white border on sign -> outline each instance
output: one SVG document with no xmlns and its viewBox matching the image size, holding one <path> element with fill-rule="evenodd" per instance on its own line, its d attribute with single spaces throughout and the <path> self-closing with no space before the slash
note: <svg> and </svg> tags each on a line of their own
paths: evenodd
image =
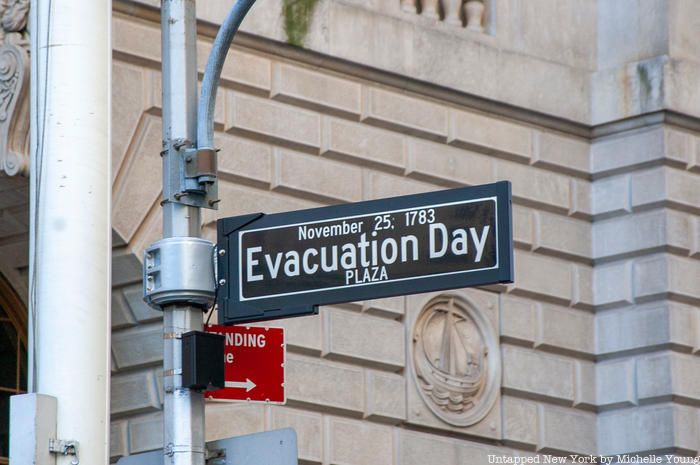
<svg viewBox="0 0 700 465">
<path fill-rule="evenodd" d="M 321 292 L 387 283 L 394 282 L 408 281 L 430 277 L 436 277 L 469 273 L 477 271 L 485 271 L 498 268 L 499 264 L 499 254 L 498 207 L 498 200 L 496 196 L 463 201 L 459 201 L 433 205 L 429 205 L 386 211 L 335 218 L 317 221 L 300 222 L 287 225 L 276 226 L 247 230 L 239 232 L 239 259 L 238 263 L 239 267 L 238 271 L 239 287 L 239 299 L 241 302 L 303 294 L 314 292 Z M 496 239 L 496 262 L 495 266 L 466 270 L 424 275 L 412 277 L 391 279 L 372 282 L 311 289 L 301 291 L 273 294 L 248 298 L 244 297 L 242 291 L 243 287 L 242 280 L 243 273 L 242 266 L 242 239 L 244 234 L 261 231 L 288 228 L 310 224 L 320 224 L 356 218 L 361 218 L 376 215 L 382 215 L 431 208 L 435 208 L 479 202 L 487 201 L 491 199 L 494 203 Z"/>
</svg>

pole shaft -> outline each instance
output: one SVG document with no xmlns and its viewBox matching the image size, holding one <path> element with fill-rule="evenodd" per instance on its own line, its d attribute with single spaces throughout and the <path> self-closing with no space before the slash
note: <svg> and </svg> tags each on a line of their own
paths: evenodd
<svg viewBox="0 0 700 465">
<path fill-rule="evenodd" d="M 196 56 L 196 13 L 194 0 L 162 0 L 162 13 L 163 133 L 164 148 L 163 165 L 163 188 L 166 193 L 176 188 L 169 177 L 171 163 L 176 163 L 181 155 L 177 149 L 193 145 L 196 141 L 197 83 Z M 202 309 L 185 305 L 170 305 L 164 307 L 164 419 L 164 463 L 174 465 L 204 465 L 205 434 L 204 429 L 204 399 L 202 393 L 183 388 L 180 372 L 182 366 L 180 337 L 171 337 L 193 330 L 202 330 L 203 314 Z M 201 233 L 201 214 L 198 208 L 165 201 L 163 205 L 163 237 L 199 237 Z"/>
<path fill-rule="evenodd" d="M 110 136 L 111 2 L 107 0 L 66 0 L 62 2 L 35 1 L 31 7 L 32 57 L 31 115 L 32 127 L 31 147 L 30 266 L 30 390 L 58 398 L 56 434 L 58 439 L 78 441 L 80 463 L 109 463 L 109 419 L 111 263 L 111 177 Z M 74 457 L 56 456 L 56 463 L 68 465 Z"/>
</svg>

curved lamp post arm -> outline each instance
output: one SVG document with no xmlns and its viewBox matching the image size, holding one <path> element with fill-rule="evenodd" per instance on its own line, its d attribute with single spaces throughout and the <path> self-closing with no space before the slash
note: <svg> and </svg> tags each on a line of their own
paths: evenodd
<svg viewBox="0 0 700 465">
<path fill-rule="evenodd" d="M 197 149 L 213 149 L 213 121 L 217 91 L 224 62 L 233 39 L 242 21 L 256 0 L 237 0 L 219 30 L 216 37 L 205 69 L 198 106 L 197 123 Z"/>
</svg>

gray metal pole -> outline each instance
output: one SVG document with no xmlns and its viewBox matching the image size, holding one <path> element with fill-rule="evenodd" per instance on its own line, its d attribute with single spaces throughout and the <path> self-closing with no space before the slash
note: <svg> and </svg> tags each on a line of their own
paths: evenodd
<svg viewBox="0 0 700 465">
<path fill-rule="evenodd" d="M 212 146 L 213 126 L 211 121 L 199 122 L 206 126 L 204 146 L 198 145 L 196 43 L 196 15 L 195 0 L 161 0 L 163 112 L 163 239 L 146 248 L 144 260 L 144 298 L 149 305 L 164 310 L 164 465 L 205 465 L 204 393 L 183 387 L 182 334 L 202 330 L 204 309 L 213 304 L 215 293 L 213 258 L 214 243 L 201 239 L 201 207 L 217 208 L 216 153 Z M 233 36 L 243 18 L 255 0 L 237 0 L 217 40 L 205 77 L 210 92 L 205 99 L 212 108 L 222 64 Z"/>
<path fill-rule="evenodd" d="M 162 74 L 163 96 L 163 176 L 164 198 L 169 199 L 167 193 L 174 189 L 171 165 L 178 163 L 179 149 L 193 145 L 196 139 L 197 93 L 196 47 L 196 17 L 195 0 L 162 0 Z M 205 465 L 204 399 L 203 393 L 182 388 L 181 334 L 190 331 L 203 329 L 203 312 L 201 308 L 184 305 L 168 305 L 163 307 L 164 313 L 164 463 L 176 465 Z M 199 237 L 201 228 L 200 208 L 167 201 L 163 205 L 163 237 Z"/>
</svg>

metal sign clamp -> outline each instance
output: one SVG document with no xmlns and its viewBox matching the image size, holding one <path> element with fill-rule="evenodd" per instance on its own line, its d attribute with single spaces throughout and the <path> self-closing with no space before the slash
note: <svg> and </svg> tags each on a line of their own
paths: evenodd
<svg viewBox="0 0 700 465">
<path fill-rule="evenodd" d="M 183 151 L 184 162 L 182 169 L 181 188 L 182 194 L 195 198 L 189 200 L 204 208 L 217 209 L 217 204 L 221 201 L 218 199 L 217 170 L 217 154 L 219 150 L 208 148 L 188 148 Z"/>
<path fill-rule="evenodd" d="M 185 177 L 189 179 L 195 179 L 201 187 L 203 192 L 205 184 L 211 184 L 216 181 L 217 173 L 217 154 L 218 150 L 206 148 L 204 149 L 195 149 L 191 148 L 185 150 L 184 154 L 185 160 Z"/>
<path fill-rule="evenodd" d="M 205 461 L 207 465 L 225 465 L 226 461 L 226 449 L 210 449 L 206 448 Z"/>
<path fill-rule="evenodd" d="M 190 140 L 178 139 L 160 153 L 168 159 L 166 165 L 167 179 L 164 184 L 164 200 L 170 202 L 193 206 L 200 208 L 217 209 L 218 199 L 217 164 L 217 150 L 212 148 L 195 148 Z"/>
<path fill-rule="evenodd" d="M 163 454 L 169 457 L 173 457 L 177 453 L 183 453 L 194 452 L 203 454 L 207 453 L 205 448 L 179 445 L 176 445 L 172 443 L 169 443 L 164 446 L 163 450 Z"/>
<path fill-rule="evenodd" d="M 66 456 L 70 455 L 74 457 L 71 461 L 71 465 L 79 465 L 79 460 L 78 451 L 79 445 L 78 441 L 70 440 L 49 439 L 49 443 L 48 448 L 50 453 L 63 455 Z"/>
</svg>

